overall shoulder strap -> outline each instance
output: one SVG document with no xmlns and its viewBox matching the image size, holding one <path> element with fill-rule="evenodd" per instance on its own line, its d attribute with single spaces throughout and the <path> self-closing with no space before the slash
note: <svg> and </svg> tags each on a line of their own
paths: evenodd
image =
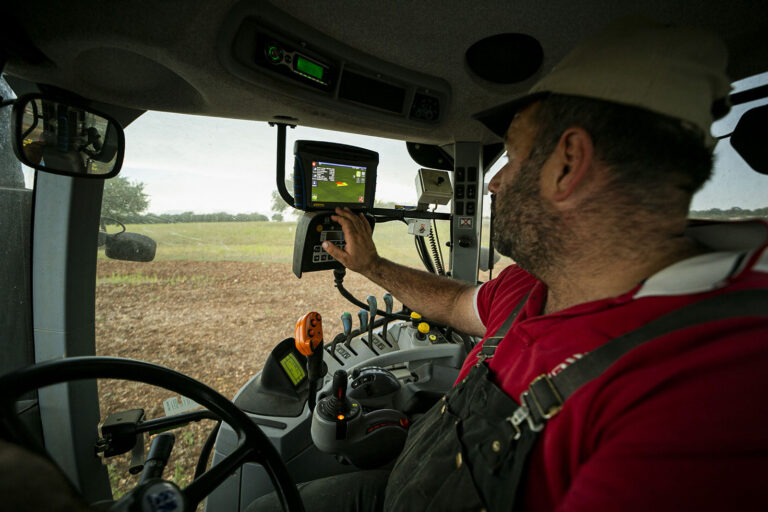
<svg viewBox="0 0 768 512">
<path fill-rule="evenodd" d="M 725 293 L 714 297 L 690 304 L 666 314 L 630 332 L 611 340 L 570 365 L 552 378 L 544 374 L 536 378 L 521 396 L 521 405 L 509 419 L 516 427 L 527 421 L 532 430 L 541 430 L 548 419 L 556 415 L 561 409 L 565 400 L 583 385 L 599 376 L 612 364 L 622 356 L 643 343 L 684 328 L 724 319 L 744 317 L 768 317 L 768 289 L 754 289 Z"/>
<path fill-rule="evenodd" d="M 483 343 L 483 346 L 478 356 L 484 359 L 492 357 L 501 340 L 505 337 L 515 320 L 527 301 L 530 294 L 530 290 L 515 307 L 504 322 L 496 331 L 492 336 L 487 337 Z"/>
</svg>

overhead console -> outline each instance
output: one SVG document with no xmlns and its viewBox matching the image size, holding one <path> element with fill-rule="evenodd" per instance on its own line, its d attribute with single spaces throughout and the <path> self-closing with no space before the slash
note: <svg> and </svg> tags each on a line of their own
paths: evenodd
<svg viewBox="0 0 768 512">
<path fill-rule="evenodd" d="M 435 125 L 441 123 L 450 95 L 450 87 L 446 81 L 403 68 L 363 53 L 332 38 L 296 20 L 265 2 L 238 4 L 225 21 L 218 47 L 221 62 L 236 76 L 265 88 L 302 97 L 338 110 L 357 112 L 366 111 L 366 116 L 379 115 L 388 119 L 423 125 Z"/>
</svg>

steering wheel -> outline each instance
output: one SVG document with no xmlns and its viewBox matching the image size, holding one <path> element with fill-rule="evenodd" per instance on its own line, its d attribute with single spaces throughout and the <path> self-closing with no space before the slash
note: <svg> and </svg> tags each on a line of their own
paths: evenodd
<svg viewBox="0 0 768 512">
<path fill-rule="evenodd" d="M 181 373 L 155 364 L 129 359 L 109 357 L 72 357 L 33 365 L 0 377 L 0 421 L 15 441 L 35 451 L 41 452 L 39 445 L 19 420 L 15 410 L 15 403 L 24 393 L 47 386 L 77 380 L 105 378 L 147 383 L 173 391 L 193 400 L 217 415 L 235 431 L 238 442 L 237 447 L 227 456 L 180 491 L 186 511 L 194 511 L 199 503 L 226 479 L 232 473 L 246 462 L 257 462 L 265 467 L 284 509 L 290 512 L 303 512 L 304 508 L 296 486 L 280 456 L 265 434 L 245 413 L 216 391 L 202 383 Z"/>
</svg>

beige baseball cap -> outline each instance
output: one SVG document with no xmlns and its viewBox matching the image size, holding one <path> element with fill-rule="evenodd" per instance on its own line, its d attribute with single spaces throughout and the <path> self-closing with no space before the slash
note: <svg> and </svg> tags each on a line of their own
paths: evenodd
<svg viewBox="0 0 768 512">
<path fill-rule="evenodd" d="M 551 93 L 586 97 L 639 107 L 686 121 L 701 129 L 711 141 L 710 128 L 713 121 L 722 117 L 728 112 L 726 100 L 730 90 L 730 81 L 725 73 L 727 61 L 727 50 L 723 42 L 712 33 L 699 29 L 669 26 L 643 18 L 630 17 L 618 20 L 596 34 L 585 39 L 546 75 L 533 86 L 527 94 L 510 102 L 472 116 L 496 134 L 503 138 L 515 113 L 535 101 Z"/>
</svg>

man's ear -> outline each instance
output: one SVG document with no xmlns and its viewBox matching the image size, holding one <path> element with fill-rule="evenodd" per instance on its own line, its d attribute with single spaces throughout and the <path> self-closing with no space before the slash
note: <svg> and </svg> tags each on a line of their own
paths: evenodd
<svg viewBox="0 0 768 512">
<path fill-rule="evenodd" d="M 588 132 L 581 127 L 575 126 L 564 131 L 560 138 L 554 151 L 542 170 L 543 189 L 554 202 L 562 202 L 572 198 L 579 187 L 588 178 L 594 162 L 594 148 L 592 139 Z"/>
</svg>

